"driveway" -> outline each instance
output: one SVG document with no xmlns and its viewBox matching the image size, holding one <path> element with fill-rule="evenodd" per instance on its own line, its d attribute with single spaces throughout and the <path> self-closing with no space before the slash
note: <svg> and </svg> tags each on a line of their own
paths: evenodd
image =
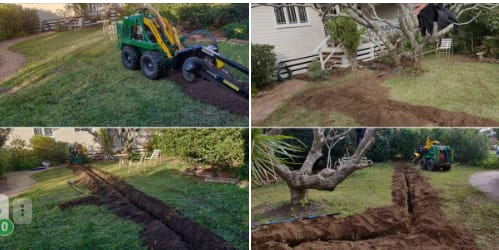
<svg viewBox="0 0 499 250">
<path fill-rule="evenodd" d="M 489 171 L 479 172 L 474 174 L 469 177 L 469 181 L 471 185 L 472 185 L 483 192 L 488 194 L 499 200 L 499 170 L 491 170 L 493 171 Z"/>
</svg>

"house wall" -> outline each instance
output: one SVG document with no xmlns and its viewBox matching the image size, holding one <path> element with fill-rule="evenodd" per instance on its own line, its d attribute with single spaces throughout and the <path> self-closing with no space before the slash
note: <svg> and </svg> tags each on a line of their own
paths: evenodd
<svg viewBox="0 0 499 250">
<path fill-rule="evenodd" d="M 397 5 L 395 4 L 380 4 L 375 7 L 378 15 L 381 18 L 390 20 L 399 18 L 398 17 L 398 12 Z"/>
<path fill-rule="evenodd" d="M 301 26 L 285 27 L 278 27 L 276 23 L 273 7 L 263 6 L 258 6 L 251 9 L 251 33 L 252 43 L 257 44 L 269 44 L 275 46 L 275 51 L 278 61 L 293 59 L 312 55 L 312 51 L 325 39 L 325 34 L 321 19 L 317 12 L 310 8 L 307 8 L 307 14 L 309 23 Z M 294 72 L 298 73 L 302 72 Z"/>
<path fill-rule="evenodd" d="M 70 143 L 77 142 L 82 144 L 86 147 L 90 149 L 99 147 L 97 143 L 94 143 L 93 136 L 86 132 L 76 132 L 74 128 L 58 128 L 53 130 L 51 138 L 52 136 L 56 141 L 60 141 Z M 7 141 L 6 145 L 10 145 L 11 142 L 15 139 L 21 139 L 25 141 L 28 146 L 30 143 L 30 139 L 35 135 L 34 128 L 30 127 L 21 127 L 17 128 L 13 128 L 11 132 Z"/>
</svg>

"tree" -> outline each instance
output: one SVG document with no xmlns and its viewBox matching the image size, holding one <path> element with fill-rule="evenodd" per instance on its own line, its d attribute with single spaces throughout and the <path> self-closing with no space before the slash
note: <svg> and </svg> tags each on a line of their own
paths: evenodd
<svg viewBox="0 0 499 250">
<path fill-rule="evenodd" d="M 417 14 L 413 4 L 409 3 L 396 3 L 398 11 L 398 24 L 393 23 L 386 19 L 380 18 L 375 8 L 377 4 L 373 3 L 355 3 L 325 4 L 321 3 L 319 4 L 307 4 L 299 6 L 307 6 L 312 8 L 318 12 L 324 23 L 330 18 L 342 16 L 352 18 L 358 25 L 367 29 L 373 33 L 368 37 L 372 42 L 378 45 L 384 44 L 390 57 L 396 65 L 402 65 L 412 67 L 419 70 L 421 66 L 424 50 L 426 46 L 432 43 L 436 43 L 440 38 L 452 31 L 455 25 L 459 26 L 468 24 L 472 22 L 481 15 L 483 11 L 494 9 L 498 8 L 499 4 L 483 4 L 463 3 L 449 4 L 448 9 L 450 9 L 458 19 L 465 13 L 476 11 L 474 15 L 467 20 L 438 29 L 438 25 L 435 22 L 432 34 L 422 37 L 419 27 Z M 383 31 L 378 23 L 383 23 L 399 31 L 397 37 Z M 278 6 L 273 4 L 257 4 L 253 6 L 263 5 Z"/>
<path fill-rule="evenodd" d="M 89 7 L 88 3 L 68 3 L 70 4 L 66 4 L 65 8 L 74 12 L 74 15 L 77 16 L 82 17 L 86 19 L 87 18 L 89 13 L 88 14 Z"/>
<path fill-rule="evenodd" d="M 352 132 L 352 129 L 343 130 L 331 129 L 321 129 L 313 129 L 314 138 L 310 149 L 304 161 L 299 169 L 295 170 L 291 170 L 282 159 L 284 158 L 277 153 L 285 154 L 289 154 L 288 150 L 283 147 L 277 147 L 280 151 L 274 151 L 271 147 L 267 147 L 267 155 L 264 150 L 260 150 L 260 155 L 253 154 L 252 156 L 258 158 L 252 160 L 253 162 L 260 161 L 259 157 L 274 158 L 270 167 L 281 178 L 285 181 L 290 191 L 290 196 L 291 204 L 297 204 L 308 200 L 308 189 L 332 191 L 353 172 L 364 167 L 359 165 L 360 160 L 374 143 L 375 133 L 375 129 L 366 129 L 352 157 L 352 161 L 336 169 L 330 168 L 325 168 L 315 173 L 312 171 L 313 167 L 317 160 L 323 156 L 323 148 L 326 143 L 332 147 L 340 141 L 343 140 L 348 133 Z M 253 141 L 252 148 L 266 148 L 259 145 L 263 139 Z M 269 146 L 274 142 L 267 142 Z M 265 139 L 265 135 L 253 135 L 256 136 L 263 136 Z M 272 139 L 266 138 L 267 141 Z"/>
<path fill-rule="evenodd" d="M 380 18 L 377 13 L 375 8 L 375 4 L 345 3 L 340 6 L 344 10 L 336 15 L 341 16 L 347 16 L 352 18 L 360 25 L 371 30 L 386 47 L 389 55 L 393 60 L 396 65 L 400 65 L 404 61 L 408 62 L 408 65 L 417 69 L 420 68 L 423 56 L 423 50 L 429 43 L 435 43 L 442 37 L 454 29 L 454 25 L 462 25 L 469 24 L 482 14 L 481 10 L 497 8 L 498 4 L 468 4 L 462 3 L 452 4 L 448 7 L 455 15 L 458 19 L 464 13 L 473 10 L 478 10 L 478 12 L 468 20 L 457 24 L 451 24 L 439 30 L 437 23 L 434 23 L 432 35 L 428 35 L 422 38 L 418 23 L 418 18 L 413 4 L 407 3 L 398 3 L 397 6 L 399 12 L 398 19 L 398 25 L 392 23 L 388 20 Z M 393 39 L 390 35 L 383 32 L 378 24 L 380 21 L 396 29 L 400 30 L 400 37 Z M 376 39 L 371 38 L 372 42 L 376 42 Z"/>
<path fill-rule="evenodd" d="M 0 128 L 0 148 L 2 148 L 6 142 L 11 131 L 11 129 L 9 128 Z"/>
</svg>

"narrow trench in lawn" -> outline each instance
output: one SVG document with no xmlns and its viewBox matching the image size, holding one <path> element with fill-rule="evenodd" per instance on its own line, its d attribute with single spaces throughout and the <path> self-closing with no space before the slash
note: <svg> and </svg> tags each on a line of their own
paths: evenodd
<svg viewBox="0 0 499 250">
<path fill-rule="evenodd" d="M 478 249 L 471 234 L 447 220 L 440 207 L 440 199 L 436 190 L 432 188 L 426 178 L 422 175 L 421 171 L 413 168 L 407 163 L 397 161 L 392 179 L 392 195 L 393 205 L 381 207 L 369 208 L 363 213 L 342 218 L 326 217 L 321 217 L 314 219 L 298 220 L 259 227 L 252 232 L 252 249 L 416 249 Z"/>
<path fill-rule="evenodd" d="M 94 195 L 73 200 L 60 204 L 60 209 L 64 210 L 76 205 L 87 204 L 104 205 L 112 212 L 119 216 L 136 222 L 144 225 L 141 235 L 141 239 L 149 249 L 236 249 L 219 236 L 186 217 L 183 216 L 172 207 L 153 197 L 147 195 L 133 187 L 124 181 L 105 172 L 88 166 L 76 165 L 72 167 L 74 174 L 79 177 L 79 181 L 92 191 Z"/>
</svg>

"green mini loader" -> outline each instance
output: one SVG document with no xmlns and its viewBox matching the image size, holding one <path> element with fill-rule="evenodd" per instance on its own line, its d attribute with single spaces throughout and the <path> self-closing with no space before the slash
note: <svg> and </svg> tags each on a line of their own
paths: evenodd
<svg viewBox="0 0 499 250">
<path fill-rule="evenodd" d="M 151 7 L 142 7 L 133 15 L 127 16 L 117 23 L 118 46 L 121 51 L 122 62 L 125 67 L 132 70 L 141 69 L 144 76 L 150 79 L 155 80 L 159 78 L 169 69 L 181 70 L 183 78 L 189 82 L 193 82 L 198 78 L 206 79 L 211 82 L 218 83 L 228 87 L 243 97 L 248 98 L 248 84 L 237 80 L 227 68 L 229 66 L 246 75 L 250 72 L 247 68 L 219 54 L 215 37 L 206 30 L 198 30 L 184 36 L 179 34 L 174 26 Z M 210 45 L 188 44 L 186 38 L 203 35 L 208 37 L 212 41 Z"/>
<path fill-rule="evenodd" d="M 427 137 L 425 145 L 419 145 L 416 150 L 414 154 L 416 158 L 416 161 L 419 161 L 420 168 L 423 170 L 438 171 L 436 170 L 449 171 L 453 162 L 453 152 L 450 146 L 441 145 L 439 141 L 431 140 Z"/>
</svg>

